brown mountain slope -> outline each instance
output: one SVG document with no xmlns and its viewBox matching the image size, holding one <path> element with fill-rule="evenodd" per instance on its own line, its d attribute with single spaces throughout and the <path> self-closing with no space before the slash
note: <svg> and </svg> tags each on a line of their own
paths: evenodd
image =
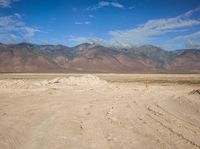
<svg viewBox="0 0 200 149">
<path fill-rule="evenodd" d="M 178 73 L 178 72 L 187 73 L 200 73 L 200 50 L 188 50 L 186 51 L 185 51 L 181 54 L 176 57 L 175 58 L 164 65 L 165 69 L 169 72 Z"/>
<path fill-rule="evenodd" d="M 10 49 L 4 48 L 1 47 L 0 56 L 0 72 L 54 72 L 59 71 L 61 70 L 57 64 L 48 58 L 47 58 L 42 55 L 40 55 L 35 53 L 27 47 L 25 48 L 11 47 Z"/>
<path fill-rule="evenodd" d="M 76 56 L 72 59 L 65 63 L 63 63 L 63 68 L 73 71 L 88 72 L 139 72 L 155 72 L 154 68 L 156 64 L 153 60 L 140 56 L 136 56 L 133 54 L 128 54 L 115 50 L 107 48 L 100 46 L 92 46 L 85 50 L 80 50 L 80 45 L 77 52 L 76 50 Z"/>
<path fill-rule="evenodd" d="M 72 48 L 60 45 L 37 45 L 22 43 L 23 44 L 11 45 L 0 45 L 0 72 L 95 72 L 104 72 L 127 73 L 200 73 L 200 50 L 183 50 L 168 52 L 157 47 L 153 46 L 144 46 L 136 48 L 122 49 L 107 48 L 102 46 L 90 44 L 82 44 Z"/>
</svg>

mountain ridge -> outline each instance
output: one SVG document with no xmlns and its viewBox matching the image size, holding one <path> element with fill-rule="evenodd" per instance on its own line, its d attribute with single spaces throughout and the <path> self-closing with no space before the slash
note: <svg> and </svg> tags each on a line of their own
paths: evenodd
<svg viewBox="0 0 200 149">
<path fill-rule="evenodd" d="M 17 44 L 0 44 L 0 72 L 61 72 L 100 73 L 200 73 L 200 49 L 184 49 L 172 51 L 167 51 L 161 48 L 151 45 L 146 45 L 139 47 L 124 48 L 118 49 L 111 47 L 105 47 L 100 45 L 85 43 L 72 47 L 61 45 L 40 45 L 28 43 L 21 43 Z"/>
</svg>

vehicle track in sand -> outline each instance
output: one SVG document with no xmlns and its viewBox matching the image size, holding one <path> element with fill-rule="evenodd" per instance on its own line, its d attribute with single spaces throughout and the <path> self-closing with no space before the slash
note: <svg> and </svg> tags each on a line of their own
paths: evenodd
<svg viewBox="0 0 200 149">
<path fill-rule="evenodd" d="M 200 88 L 200 86 L 196 85 L 158 84 L 151 84 L 147 90 L 143 83 L 109 83 L 101 80 L 94 76 L 88 75 L 82 77 L 62 78 L 39 80 L 3 80 L 0 86 L 0 147 L 4 149 L 60 149 L 64 148 L 77 149 L 131 149 L 135 148 L 160 149 L 188 149 L 186 148 L 196 149 L 200 148 L 200 95 L 188 95 L 192 90 Z"/>
</svg>

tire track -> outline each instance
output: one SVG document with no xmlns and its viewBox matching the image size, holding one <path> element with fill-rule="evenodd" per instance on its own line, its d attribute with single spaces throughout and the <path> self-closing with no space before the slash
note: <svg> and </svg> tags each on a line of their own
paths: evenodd
<svg viewBox="0 0 200 149">
<path fill-rule="evenodd" d="M 196 148 L 200 149 L 200 145 L 199 145 L 196 143 L 192 141 L 187 138 L 182 134 L 173 130 L 172 128 L 168 127 L 164 124 L 150 115 L 151 114 L 147 114 L 151 119 L 158 123 L 163 127 L 165 128 L 173 134 L 184 140 L 188 143 L 195 147 L 198 147 Z"/>
</svg>

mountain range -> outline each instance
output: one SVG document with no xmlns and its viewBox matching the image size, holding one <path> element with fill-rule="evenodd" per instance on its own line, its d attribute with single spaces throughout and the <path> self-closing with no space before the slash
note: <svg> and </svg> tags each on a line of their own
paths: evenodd
<svg viewBox="0 0 200 149">
<path fill-rule="evenodd" d="M 69 47 L 61 45 L 40 45 L 25 43 L 21 43 L 17 44 L 0 44 L 0 72 L 34 72 L 32 73 L 41 72 L 59 72 L 92 73 L 200 73 L 200 49 L 187 49 L 168 51 L 158 47 L 150 45 L 146 45 L 139 47 L 122 48 L 106 47 L 100 45 L 85 43 L 78 45 L 74 47 Z"/>
</svg>

